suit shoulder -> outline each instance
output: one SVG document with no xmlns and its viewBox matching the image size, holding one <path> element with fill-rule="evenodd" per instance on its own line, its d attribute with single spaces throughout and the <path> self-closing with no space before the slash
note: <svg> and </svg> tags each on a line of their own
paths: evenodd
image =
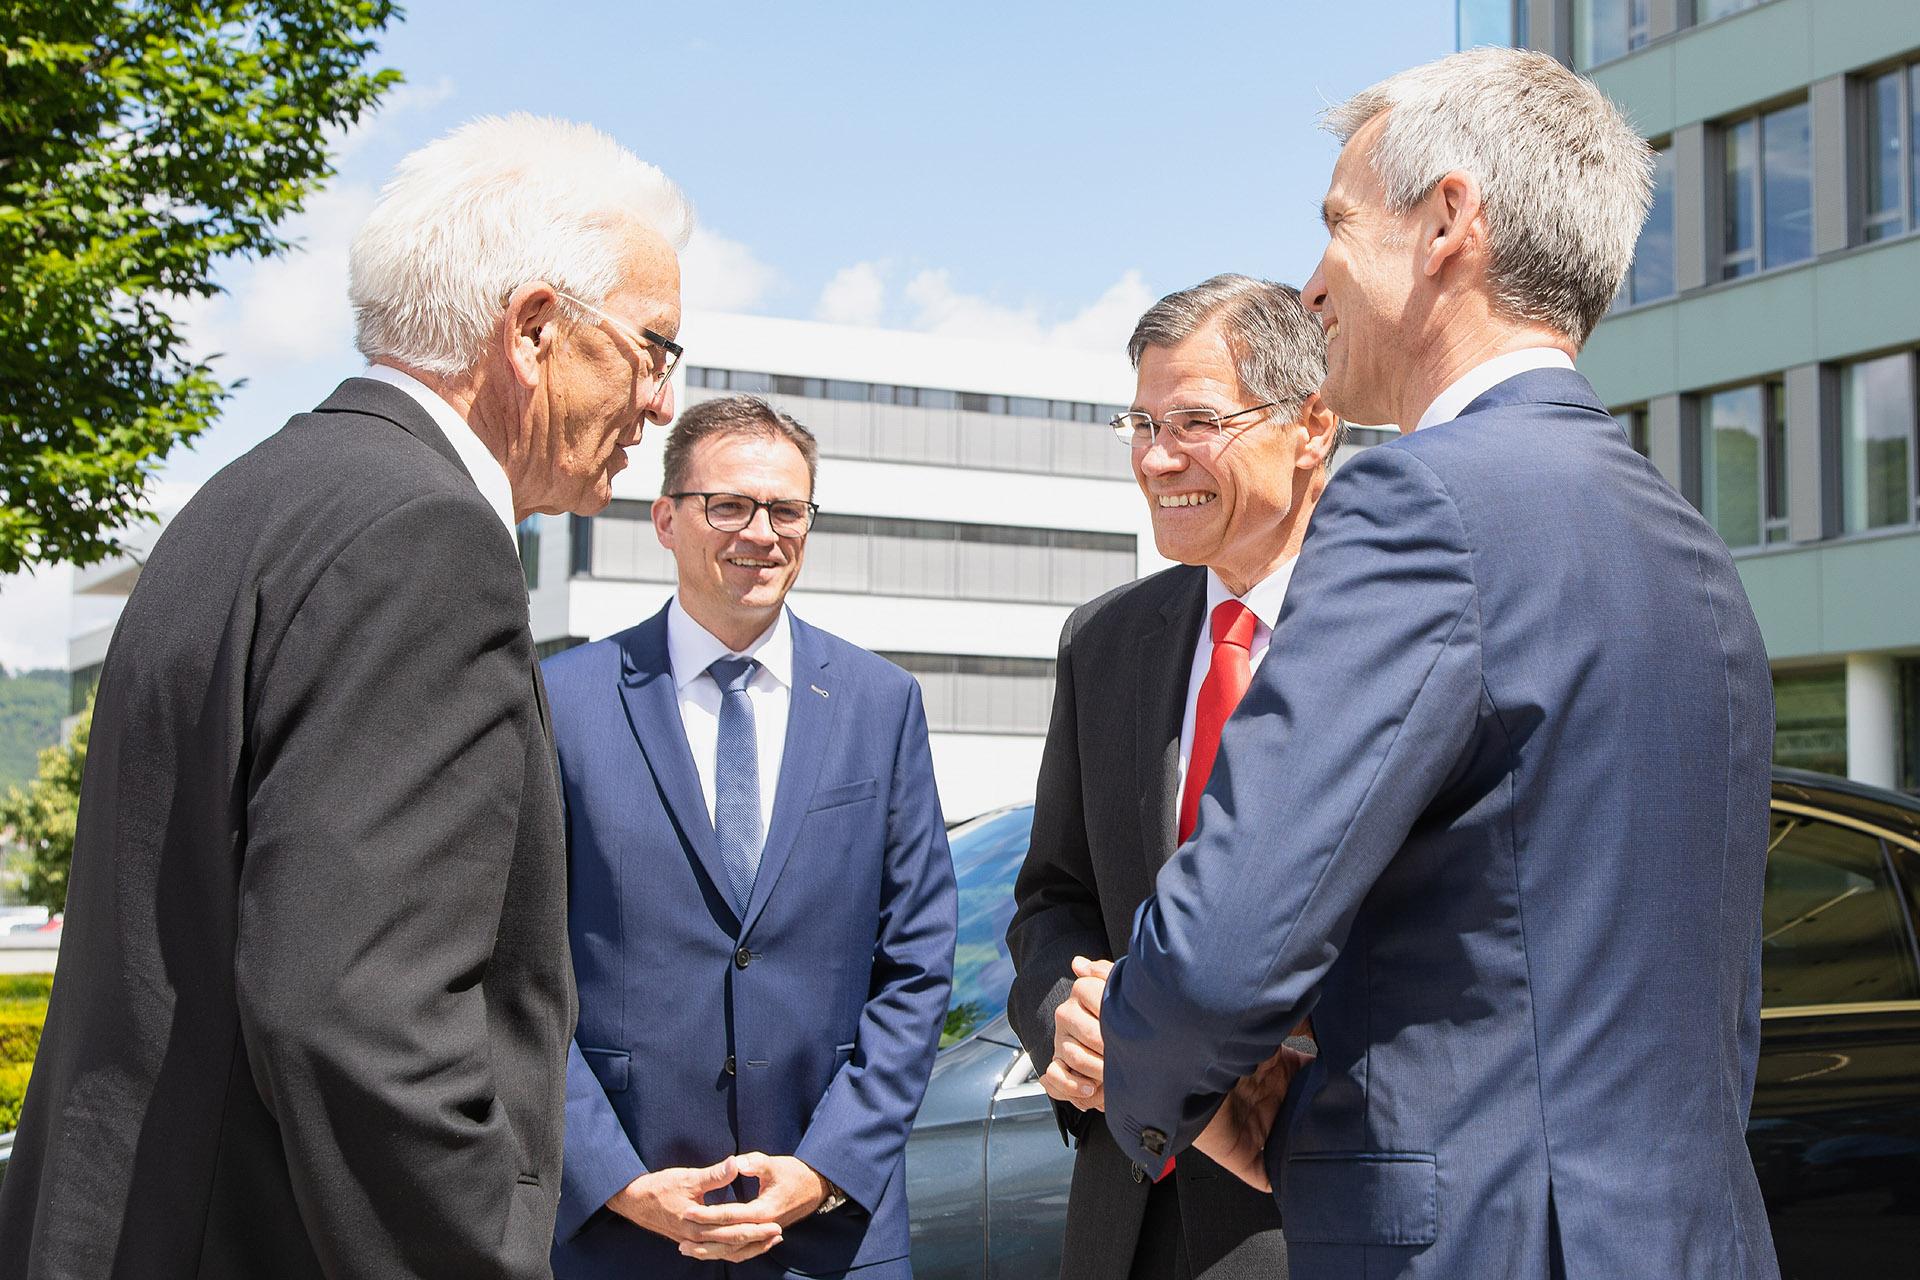
<svg viewBox="0 0 1920 1280">
<path fill-rule="evenodd" d="M 639 627 L 635 627 L 598 640 L 574 646 L 554 654 L 541 662 L 541 672 L 550 696 L 556 699 L 588 685 L 602 685 L 612 680 L 620 671 L 622 643 Z"/>
<path fill-rule="evenodd" d="M 1063 630 L 1063 642 L 1078 638 L 1103 638 L 1111 633 L 1131 635 L 1137 632 L 1142 617 L 1157 616 L 1186 593 L 1204 590 L 1205 569 L 1197 566 L 1175 565 L 1150 575 L 1124 583 L 1081 605 L 1072 611 Z"/>
</svg>

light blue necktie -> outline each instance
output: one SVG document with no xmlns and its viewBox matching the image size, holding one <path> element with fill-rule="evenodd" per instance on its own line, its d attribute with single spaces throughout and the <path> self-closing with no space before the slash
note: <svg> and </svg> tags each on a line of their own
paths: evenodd
<svg viewBox="0 0 1920 1280">
<path fill-rule="evenodd" d="M 722 690 L 716 748 L 714 825 L 717 843 L 737 909 L 743 914 L 749 902 L 762 851 L 761 814 L 757 741 L 754 711 L 746 690 L 759 664 L 753 659 L 728 657 L 714 661 L 706 669 Z"/>
</svg>

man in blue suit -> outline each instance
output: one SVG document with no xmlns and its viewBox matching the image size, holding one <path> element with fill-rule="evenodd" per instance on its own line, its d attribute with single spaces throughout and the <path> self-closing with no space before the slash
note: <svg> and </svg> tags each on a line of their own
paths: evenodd
<svg viewBox="0 0 1920 1280">
<path fill-rule="evenodd" d="M 1324 399 L 1348 421 L 1401 424 L 1405 435 L 1348 461 L 1325 489 L 1271 644 L 1287 661 L 1263 664 L 1226 730 L 1193 838 L 1161 873 L 1100 1004 L 1108 1123 L 1124 1152 L 1153 1165 L 1191 1143 L 1277 1195 L 1296 1280 L 1777 1276 L 1767 1221 L 1743 1138 L 1758 1053 L 1759 941 L 1773 715 L 1763 642 L 1726 547 L 1628 442 L 1570 360 L 1617 290 L 1649 198 L 1649 151 L 1589 83 L 1539 53 L 1478 48 L 1393 77 L 1330 113 L 1343 147 L 1324 206 L 1331 243 L 1304 292 L 1329 337 Z M 1320 1055 L 1302 1068 L 1281 1042 L 1310 1013 Z M 1100 974 L 1082 964 L 1083 998 L 1099 999 Z"/>
<path fill-rule="evenodd" d="M 670 435 L 654 530 L 676 559 L 678 590 L 668 606 L 636 628 L 556 656 L 545 663 L 571 848 L 570 936 L 581 1011 L 570 1059 L 563 1178 L 552 1263 L 557 1277 L 910 1277 L 903 1148 L 928 1077 L 947 1008 L 956 925 L 956 894 L 917 683 L 898 667 L 800 621 L 785 608 L 813 517 L 814 437 L 754 397 L 726 397 L 689 409 Z"/>
</svg>

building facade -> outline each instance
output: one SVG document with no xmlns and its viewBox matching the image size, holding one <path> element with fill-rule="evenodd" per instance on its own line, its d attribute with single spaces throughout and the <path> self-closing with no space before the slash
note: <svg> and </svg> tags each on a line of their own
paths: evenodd
<svg viewBox="0 0 1920 1280">
<path fill-rule="evenodd" d="M 1733 550 L 1766 638 L 1775 673 L 1778 761 L 1920 792 L 1920 126 L 1920 4 L 1870 0 L 1459 0 L 1459 44 L 1509 44 L 1545 50 L 1588 76 L 1626 111 L 1658 153 L 1656 200 L 1623 291 L 1578 362 L 1642 452 L 1711 520 Z"/>
</svg>

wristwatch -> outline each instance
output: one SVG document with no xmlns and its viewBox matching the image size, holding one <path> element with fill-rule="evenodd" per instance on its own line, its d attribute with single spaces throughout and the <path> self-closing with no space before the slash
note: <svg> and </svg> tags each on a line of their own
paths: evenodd
<svg viewBox="0 0 1920 1280">
<path fill-rule="evenodd" d="M 826 1194 L 815 1214 L 824 1214 L 834 1211 L 848 1202 L 848 1197 L 842 1189 L 821 1175 L 821 1179 L 826 1188 Z"/>
</svg>

